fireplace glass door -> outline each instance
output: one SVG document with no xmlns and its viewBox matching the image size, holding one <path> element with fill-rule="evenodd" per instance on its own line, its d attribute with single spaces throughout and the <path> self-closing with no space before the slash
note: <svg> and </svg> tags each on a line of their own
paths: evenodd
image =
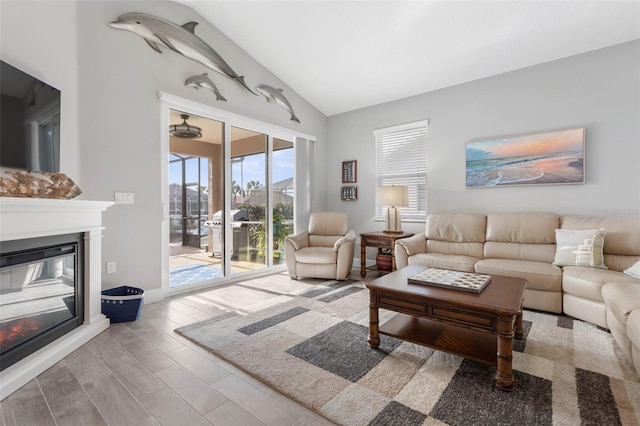
<svg viewBox="0 0 640 426">
<path fill-rule="evenodd" d="M 70 236 L 59 236 L 3 243 L 0 258 L 0 369 L 4 369 L 68 332 L 82 323 L 82 304 L 80 250 L 82 243 L 80 236 L 75 234 Z"/>
</svg>

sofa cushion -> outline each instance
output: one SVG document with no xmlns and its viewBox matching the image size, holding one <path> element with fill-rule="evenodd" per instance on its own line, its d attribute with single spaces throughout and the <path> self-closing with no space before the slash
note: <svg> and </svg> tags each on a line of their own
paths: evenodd
<svg viewBox="0 0 640 426">
<path fill-rule="evenodd" d="M 333 250 L 333 247 L 307 247 L 299 250 L 295 252 L 295 257 L 296 261 L 301 263 L 318 264 L 336 264 L 337 260 L 337 252 Z"/>
<path fill-rule="evenodd" d="M 422 253 L 414 255 L 409 258 L 409 265 L 419 265 L 427 267 L 452 270 L 467 272 L 474 272 L 474 265 L 479 259 L 471 256 L 453 255 L 438 253 Z"/>
<path fill-rule="evenodd" d="M 627 320 L 630 313 L 636 310 L 640 310 L 640 282 L 608 282 L 602 288 L 602 296 L 606 304 L 607 308 L 613 315 L 620 324 L 627 324 Z M 636 337 L 636 342 L 640 343 L 640 335 Z"/>
<path fill-rule="evenodd" d="M 338 240 L 342 238 L 342 235 L 309 235 L 309 246 L 329 247 L 333 249 L 333 248 Z"/>
<path fill-rule="evenodd" d="M 476 242 L 455 242 L 432 240 L 426 240 L 426 252 L 431 253 L 440 253 L 450 255 L 468 256 L 479 259 L 483 257 L 483 244 Z"/>
<path fill-rule="evenodd" d="M 553 263 L 558 266 L 570 266 L 568 265 L 591 267 L 605 269 L 603 249 L 606 229 L 600 228 L 601 229 L 581 230 L 556 229 L 556 251 L 555 258 Z"/>
<path fill-rule="evenodd" d="M 308 229 L 309 234 L 329 236 L 334 236 L 338 235 L 341 236 L 345 235 L 348 230 L 348 225 L 347 214 L 339 212 L 319 212 L 310 214 Z"/>
<path fill-rule="evenodd" d="M 475 272 L 492 275 L 500 275 L 524 278 L 528 280 L 527 290 L 535 290 L 561 292 L 562 286 L 562 269 L 549 263 L 533 261 L 514 260 L 502 259 L 481 259 L 475 265 Z"/>
<path fill-rule="evenodd" d="M 487 215 L 487 234 L 483 258 L 497 258 L 551 263 L 555 254 L 555 230 L 559 225 L 559 216 L 553 213 L 535 212 L 525 212 L 521 213 L 491 213 Z"/>
<path fill-rule="evenodd" d="M 556 250 L 555 244 L 526 244 L 488 241 L 484 246 L 484 258 L 495 258 L 517 260 L 525 260 L 552 263 Z"/>
<path fill-rule="evenodd" d="M 562 288 L 563 292 L 568 294 L 603 303 L 602 290 L 603 285 L 612 281 L 630 281 L 634 279 L 620 272 L 580 266 L 568 266 L 563 268 L 563 283 Z"/>
<path fill-rule="evenodd" d="M 491 213 L 487 215 L 487 224 L 486 241 L 528 244 L 555 244 L 555 229 L 559 228 L 560 224 L 559 216 L 553 213 L 537 212 L 523 212 L 519 213 Z"/>
<path fill-rule="evenodd" d="M 448 213 L 433 213 L 428 215 L 425 230 L 425 235 L 428 240 L 433 240 L 455 242 L 469 242 L 484 243 L 485 239 L 486 225 L 486 216 L 482 214 Z"/>
<path fill-rule="evenodd" d="M 618 271 L 622 271 L 632 265 L 640 259 L 640 217 L 596 217 L 576 215 L 566 215 L 561 218 L 561 229 L 596 229 L 603 228 L 608 231 L 604 239 L 604 250 L 605 265 L 610 269 Z"/>
<path fill-rule="evenodd" d="M 631 276 L 635 278 L 639 278 L 640 280 L 640 261 L 639 261 L 635 263 L 635 264 L 628 268 L 623 271 L 626 274 Z"/>
</svg>

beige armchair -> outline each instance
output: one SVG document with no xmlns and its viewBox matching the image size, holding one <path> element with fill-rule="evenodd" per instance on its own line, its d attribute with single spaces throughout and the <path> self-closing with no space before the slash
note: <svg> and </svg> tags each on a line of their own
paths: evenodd
<svg viewBox="0 0 640 426">
<path fill-rule="evenodd" d="M 288 271 L 292 279 L 300 277 L 327 278 L 325 279 L 345 280 L 349 275 L 352 268 L 354 253 L 355 234 L 352 230 L 348 230 L 347 214 L 334 212 L 320 212 L 311 214 L 309 224 L 308 231 L 287 237 L 285 241 L 285 254 Z"/>
</svg>

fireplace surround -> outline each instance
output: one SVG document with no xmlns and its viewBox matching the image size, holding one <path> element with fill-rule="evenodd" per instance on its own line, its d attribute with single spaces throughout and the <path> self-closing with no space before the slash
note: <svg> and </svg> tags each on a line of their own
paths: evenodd
<svg viewBox="0 0 640 426">
<path fill-rule="evenodd" d="M 11 365 L 0 370 L 0 401 L 109 327 L 109 321 L 101 312 L 101 256 L 102 214 L 113 202 L 95 201 L 0 197 L 0 252 L 7 252 L 6 247 L 13 251 L 12 247 L 28 246 L 30 241 L 50 241 L 44 245 L 59 247 L 60 257 L 54 254 L 53 258 L 67 259 L 60 261 L 51 261 L 47 268 L 63 268 L 62 272 L 54 273 L 59 279 L 69 280 L 69 264 L 68 251 L 76 251 L 75 259 L 78 263 L 74 272 L 78 282 L 83 283 L 74 297 L 81 297 L 80 310 L 78 306 L 72 307 L 77 317 L 68 321 L 75 324 L 62 326 L 68 329 L 27 356 L 19 360 L 12 360 Z M 69 239 L 76 239 L 77 243 L 70 243 Z"/>
</svg>

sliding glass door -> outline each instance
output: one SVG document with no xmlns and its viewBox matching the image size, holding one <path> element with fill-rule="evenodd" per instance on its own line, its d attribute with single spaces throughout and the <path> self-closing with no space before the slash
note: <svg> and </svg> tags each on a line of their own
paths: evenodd
<svg viewBox="0 0 640 426">
<path fill-rule="evenodd" d="M 295 160 L 293 139 L 276 138 L 269 134 L 190 114 L 188 124 L 201 129 L 201 137 L 185 138 L 169 136 L 169 249 L 170 289 L 193 284 L 202 285 L 237 274 L 249 273 L 284 264 L 284 239 L 294 231 L 294 166 Z M 170 110 L 171 123 L 184 117 L 186 112 Z"/>
<path fill-rule="evenodd" d="M 231 188 L 231 215 L 240 213 L 245 220 L 241 222 L 234 221 L 231 225 L 234 242 L 241 240 L 243 244 L 243 249 L 237 251 L 236 257 L 241 257 L 246 263 L 242 265 L 249 269 L 260 269 L 268 266 L 267 257 L 268 237 L 266 223 L 266 208 L 268 203 L 267 190 L 267 135 L 231 126 Z"/>
<path fill-rule="evenodd" d="M 294 230 L 294 209 L 295 199 L 294 176 L 294 167 L 295 159 L 293 142 L 274 138 L 273 140 L 272 161 L 273 167 L 271 192 L 272 198 L 272 220 L 273 231 L 272 235 L 273 247 L 273 260 L 274 264 L 285 264 L 284 251 L 284 241 L 287 236 L 293 234 Z"/>
<path fill-rule="evenodd" d="M 268 135 L 236 127 L 231 127 L 231 163 L 232 179 L 231 204 L 232 214 L 243 211 L 249 219 L 242 224 L 232 223 L 235 243 L 235 234 L 244 225 L 247 229 L 247 260 L 251 269 L 256 269 L 280 264 L 284 264 L 284 238 L 293 233 L 294 213 L 294 155 L 293 142 L 277 139 Z M 240 236 L 244 243 L 244 232 Z"/>
<path fill-rule="evenodd" d="M 184 137 L 184 132 L 169 136 L 169 165 L 168 169 L 169 187 L 169 288 L 176 288 L 220 279 L 225 277 L 224 222 L 224 127 L 222 122 L 191 115 L 188 120 L 190 126 L 200 129 L 202 135 L 198 137 Z M 184 113 L 180 111 L 170 110 L 170 123 L 179 123 Z"/>
</svg>

